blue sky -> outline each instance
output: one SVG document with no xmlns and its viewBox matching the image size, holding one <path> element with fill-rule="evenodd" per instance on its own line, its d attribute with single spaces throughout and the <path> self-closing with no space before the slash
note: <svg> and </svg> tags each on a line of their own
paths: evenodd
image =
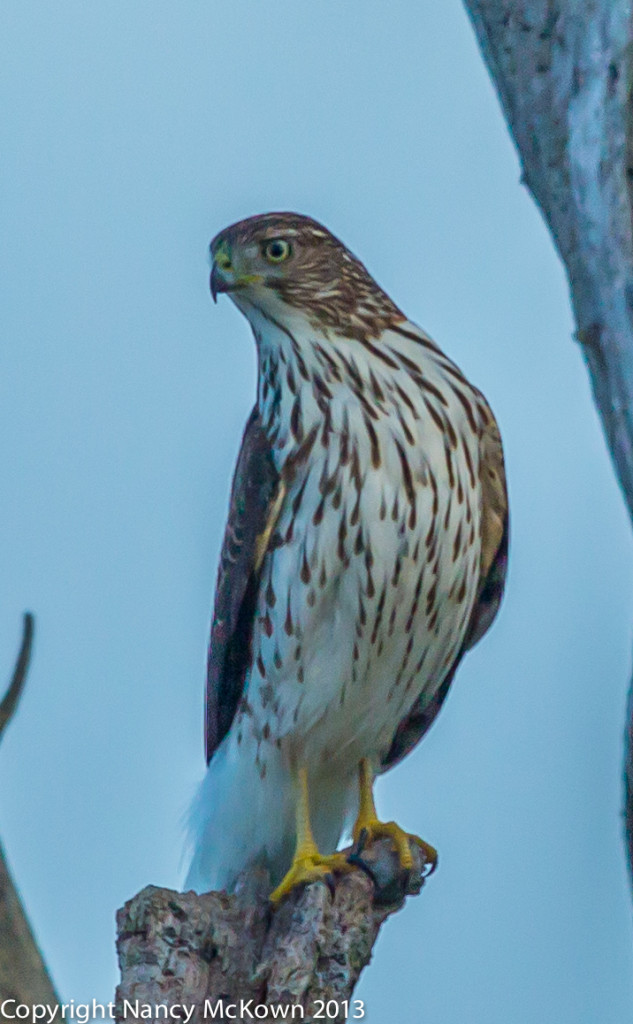
<svg viewBox="0 0 633 1024">
<path fill-rule="evenodd" d="M 228 301 L 210 304 L 206 250 L 210 237 L 232 220 L 273 209 L 295 209 L 321 219 L 355 251 L 408 315 L 429 330 L 488 396 L 503 429 L 512 506 L 511 568 L 506 600 L 493 631 L 463 665 L 441 718 L 422 746 L 378 787 L 382 810 L 439 846 L 441 866 L 422 896 L 386 925 L 360 988 L 370 1024 L 386 1024 L 394 1015 L 444 1024 L 624 1024 L 633 1004 L 631 911 L 621 838 L 621 752 L 633 616 L 631 532 L 608 458 L 572 326 L 565 279 L 541 219 L 519 180 L 519 166 L 464 12 L 459 3 L 235 1 L 63 3 L 5 0 L 0 9 L 0 85 L 3 103 L 0 432 L 3 497 L 0 503 L 0 650 L 8 680 L 24 608 L 37 615 L 36 656 L 24 701 L 0 749 L 0 833 L 56 983 L 65 999 L 109 1001 L 116 979 L 113 912 L 145 883 L 179 886 L 183 815 L 203 769 L 201 708 L 208 625 L 232 466 L 255 389 L 254 348 L 247 325 Z"/>
</svg>

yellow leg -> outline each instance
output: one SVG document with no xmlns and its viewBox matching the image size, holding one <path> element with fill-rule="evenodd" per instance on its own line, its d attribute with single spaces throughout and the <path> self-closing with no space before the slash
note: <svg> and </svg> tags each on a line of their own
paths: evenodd
<svg viewBox="0 0 633 1024">
<path fill-rule="evenodd" d="M 270 896 L 271 903 L 276 907 L 295 887 L 319 880 L 327 880 L 334 873 L 352 870 L 343 854 L 321 855 L 315 842 L 310 823 L 308 783 L 307 770 L 301 767 L 298 771 L 299 794 L 296 811 L 296 821 L 297 843 L 292 865 L 280 883 Z"/>
<path fill-rule="evenodd" d="M 410 870 L 414 865 L 410 847 L 412 841 L 421 848 L 430 867 L 429 874 L 434 870 L 437 863 L 437 851 L 418 836 L 406 832 L 394 822 L 382 822 L 378 819 L 373 796 L 373 774 L 369 760 L 365 757 L 360 761 L 359 770 L 360 802 L 358 815 L 353 830 L 353 839 L 361 846 L 370 840 L 386 837 L 391 838 L 397 851 L 402 868 Z"/>
</svg>

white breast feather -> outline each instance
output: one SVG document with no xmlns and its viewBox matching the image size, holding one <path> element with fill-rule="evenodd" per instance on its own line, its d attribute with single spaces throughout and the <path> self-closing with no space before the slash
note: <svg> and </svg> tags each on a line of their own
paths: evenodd
<svg viewBox="0 0 633 1024">
<path fill-rule="evenodd" d="M 253 646 L 262 655 L 247 683 L 255 730 L 264 729 L 298 757 L 315 767 L 338 760 L 344 770 L 366 755 L 377 761 L 389 746 L 399 722 L 423 690 L 432 698 L 461 647 L 474 601 L 480 554 L 479 501 L 471 502 L 472 544 L 460 546 L 458 557 L 453 558 L 453 543 L 464 517 L 464 500 L 459 504 L 449 483 L 444 433 L 424 407 L 417 421 L 395 389 L 395 383 L 420 407 L 419 387 L 404 367 L 395 371 L 370 355 L 359 340 L 339 339 L 336 346 L 367 381 L 371 369 L 384 396 L 380 418 L 372 421 L 381 451 L 381 467 L 372 468 L 371 444 L 361 405 L 345 383 L 326 380 L 333 394 L 330 407 L 332 429 L 327 449 L 319 438 L 312 448 L 306 469 L 298 475 L 288 493 L 276 531 L 285 538 L 293 519 L 292 539 L 268 555 L 264 563 Z M 377 343 L 420 364 L 429 383 L 446 391 L 450 405 L 444 411 L 468 446 L 472 465 L 478 469 L 478 448 L 463 407 L 442 378 L 442 363 L 410 339 L 391 331 Z M 343 430 L 347 429 L 363 470 L 357 524 L 351 522 L 357 495 L 350 462 L 341 470 L 342 500 L 336 511 L 331 493 L 317 528 L 312 521 L 322 499 L 319 481 L 340 463 Z M 295 398 L 286 388 L 276 414 L 279 426 L 275 456 L 280 470 L 295 447 L 289 421 Z M 311 384 L 296 371 L 304 435 L 324 421 Z M 416 491 L 415 525 L 411 528 L 399 445 L 410 465 Z M 266 326 L 259 343 L 280 348 L 290 366 L 294 357 L 288 339 Z M 461 443 L 451 453 L 453 472 L 467 494 L 468 467 Z M 318 361 L 308 331 L 296 330 L 293 337 L 302 339 L 301 352 L 309 372 Z M 436 501 L 436 572 L 428 561 L 426 540 Z M 432 629 L 428 629 L 427 599 L 433 586 L 438 610 Z M 345 562 L 339 557 L 341 516 L 346 518 Z M 274 609 L 267 608 L 265 594 L 269 584 L 278 601 Z M 364 549 L 355 554 L 354 543 L 360 527 Z M 283 629 L 288 604 L 293 635 Z M 365 623 L 360 636 L 359 601 L 363 604 Z M 305 562 L 310 569 L 310 582 L 301 579 Z M 455 599 L 462 581 L 467 585 L 461 601 Z M 270 637 L 261 623 L 275 623 Z M 318 362 L 317 371 L 324 376 L 328 367 Z M 380 626 L 373 631 L 381 600 Z M 296 516 L 292 504 L 302 490 Z M 365 555 L 369 549 L 373 560 L 369 570 Z M 405 424 L 393 413 L 397 404 Z M 430 482 L 431 473 L 436 481 L 436 497 Z M 407 625 L 415 601 L 413 624 Z"/>
</svg>

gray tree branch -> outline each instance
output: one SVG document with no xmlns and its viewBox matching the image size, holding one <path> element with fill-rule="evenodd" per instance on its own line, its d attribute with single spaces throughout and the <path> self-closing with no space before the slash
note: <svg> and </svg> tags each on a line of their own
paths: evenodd
<svg viewBox="0 0 633 1024">
<path fill-rule="evenodd" d="M 630 0 L 464 0 L 521 160 L 525 182 L 541 210 L 566 269 L 577 330 L 607 442 L 629 512 L 633 517 L 633 233 L 632 229 L 633 145 L 631 95 L 633 26 Z M 630 872 L 633 883 L 633 695 L 627 715 L 625 766 L 625 825 Z"/>
<path fill-rule="evenodd" d="M 10 684 L 0 704 L 0 741 L 7 725 L 15 712 L 25 684 L 31 655 L 34 627 L 34 620 L 31 613 L 25 613 L 23 620 L 23 634 L 20 649 Z"/>
<path fill-rule="evenodd" d="M 38 1003 L 56 1004 L 58 999 L 9 871 L 2 847 L 0 845 L 0 1002 L 10 998 L 27 1005 Z M 22 643 L 10 685 L 0 705 L 0 739 L 14 714 L 26 680 L 32 645 L 34 625 L 32 614 L 26 613 L 24 617 Z"/>
<path fill-rule="evenodd" d="M 270 890 L 266 874 L 247 873 L 234 896 L 215 891 L 202 896 L 148 887 L 126 904 L 117 917 L 121 982 L 117 991 L 116 1012 L 118 1021 L 130 1020 L 134 1005 L 183 1004 L 193 1008 L 192 1024 L 213 1019 L 251 1020 L 256 1011 L 260 1020 L 279 1019 L 279 1007 L 288 1007 L 288 1019 L 313 1020 L 320 1002 L 330 1010 L 322 1019 L 343 1021 L 353 1014 L 353 990 L 364 967 L 368 964 L 380 927 L 385 919 L 402 905 L 405 894 L 416 894 L 421 887 L 426 866 L 420 847 L 411 844 L 415 867 L 412 873 L 403 875 L 390 840 L 377 842 L 362 853 L 376 880 L 357 870 L 339 878 L 331 891 L 321 882 L 292 893 L 273 915 L 266 894 Z M 147 1020 L 159 1024 L 160 1010 Z"/>
</svg>

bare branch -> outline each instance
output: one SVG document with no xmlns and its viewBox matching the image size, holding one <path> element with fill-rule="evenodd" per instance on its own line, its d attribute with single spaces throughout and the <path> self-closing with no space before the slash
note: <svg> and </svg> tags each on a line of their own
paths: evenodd
<svg viewBox="0 0 633 1024">
<path fill-rule="evenodd" d="M 38 1003 L 56 1004 L 58 999 L 10 874 L 2 848 L 0 845 L 0 1001 L 10 998 L 27 1005 Z M 0 739 L 15 711 L 26 680 L 33 639 L 34 619 L 29 612 L 24 617 L 22 642 L 10 685 L 0 705 Z"/>
<path fill-rule="evenodd" d="M 0 845 L 0 1000 L 13 999 L 28 1005 L 39 1003 L 57 1004 L 59 1001 L 27 919 L 6 863 L 3 850 Z"/>
<path fill-rule="evenodd" d="M 0 705 L 0 740 L 4 731 L 15 711 L 25 684 L 31 655 L 34 627 L 34 619 L 32 613 L 26 612 L 23 619 L 23 635 L 20 650 L 9 687 Z"/>
</svg>

